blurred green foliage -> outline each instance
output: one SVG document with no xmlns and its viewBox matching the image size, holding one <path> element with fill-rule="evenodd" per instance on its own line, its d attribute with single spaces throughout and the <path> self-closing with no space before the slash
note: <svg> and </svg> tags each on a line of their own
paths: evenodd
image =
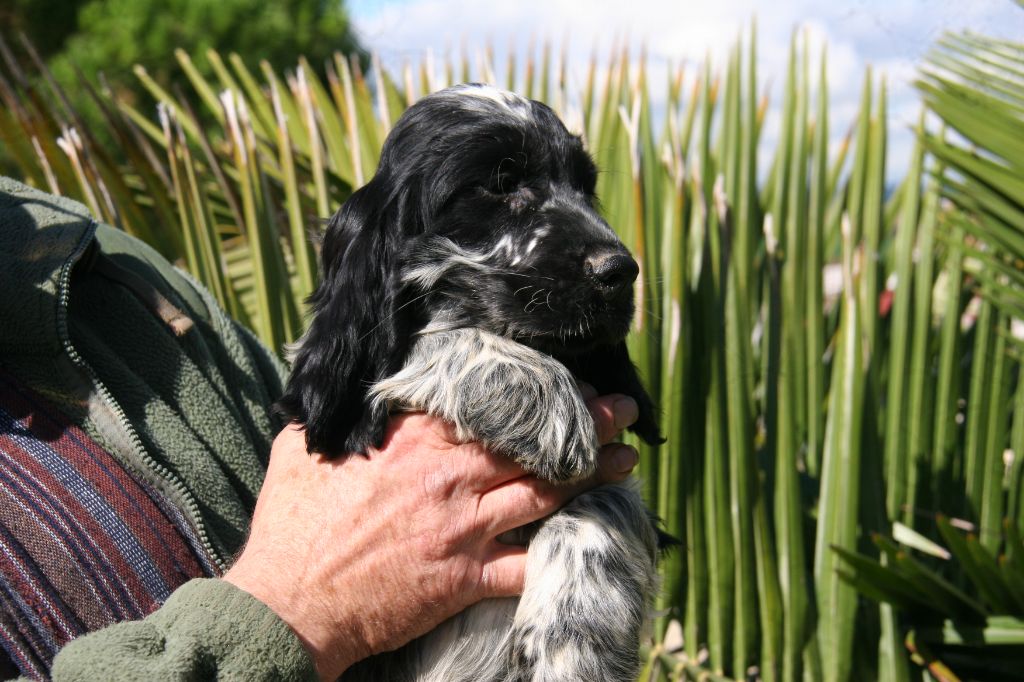
<svg viewBox="0 0 1024 682">
<path fill-rule="evenodd" d="M 336 0 L 164 0 L 91 0 L 80 7 L 77 18 L 77 29 L 68 39 L 62 51 L 54 56 L 50 65 L 60 81 L 71 83 L 77 69 L 89 77 L 102 71 L 116 87 L 138 87 L 130 69 L 136 64 L 143 65 L 158 82 L 172 83 L 185 80 L 170 57 L 178 47 L 200 57 L 213 47 L 224 53 L 238 53 L 245 61 L 265 59 L 277 70 L 293 66 L 296 54 L 304 54 L 315 69 L 337 51 L 347 54 L 358 50 L 343 3 Z M 202 73 L 209 73 L 209 65 L 201 57 L 196 63 Z"/>
<path fill-rule="evenodd" d="M 71 103 L 87 125 L 98 128 L 103 142 L 107 142 L 103 119 L 86 90 L 76 85 L 84 78 L 148 113 L 156 104 L 132 71 L 140 64 L 156 82 L 169 91 L 190 90 L 186 76 L 172 56 L 178 47 L 195 56 L 195 66 L 204 77 L 215 73 L 206 56 L 210 49 L 237 54 L 248 64 L 266 60 L 277 72 L 294 67 L 296 54 L 305 55 L 314 71 L 323 76 L 325 64 L 335 52 L 355 56 L 365 66 L 367 58 L 352 30 L 344 0 L 100 0 L 5 0 L 0 6 L 0 25 L 14 52 L 27 57 L 22 35 L 28 38 L 66 92 Z M 12 172 L 13 165 L 0 151 L 0 172 Z"/>
<path fill-rule="evenodd" d="M 78 11 L 84 5 L 89 4 L 90 0 L 6 0 L 0 6 L 0 25 L 11 35 L 22 33 L 35 45 L 41 55 L 45 58 L 60 51 L 71 35 L 75 33 L 78 27 Z"/>
</svg>

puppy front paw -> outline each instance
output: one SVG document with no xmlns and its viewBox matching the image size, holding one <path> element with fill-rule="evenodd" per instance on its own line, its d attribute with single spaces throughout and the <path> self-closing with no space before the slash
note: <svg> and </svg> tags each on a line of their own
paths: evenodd
<svg viewBox="0 0 1024 682">
<path fill-rule="evenodd" d="M 485 371 L 489 375 L 484 382 L 502 389 L 488 399 L 470 407 L 466 420 L 478 437 L 493 450 L 507 454 L 532 473 L 543 479 L 556 482 L 569 482 L 590 476 L 596 469 L 599 446 L 593 420 L 571 375 L 561 364 L 546 356 L 530 351 L 529 365 L 515 360 L 497 364 Z"/>
<path fill-rule="evenodd" d="M 477 330 L 460 335 L 461 343 L 468 347 L 457 384 L 460 406 L 452 418 L 456 425 L 464 425 L 471 436 L 481 441 L 491 449 L 511 457 L 532 473 L 543 479 L 556 482 L 567 482 L 590 476 L 596 469 L 598 443 L 594 422 L 583 400 L 573 376 L 564 365 L 545 354 L 506 338 Z"/>
<path fill-rule="evenodd" d="M 479 440 L 492 450 L 513 458 L 533 474 L 550 481 L 565 482 L 587 477 L 596 470 L 598 443 L 595 427 L 573 377 L 566 367 L 549 356 L 506 338 L 475 329 L 459 329 L 422 335 L 416 342 L 401 371 L 374 384 L 370 394 L 375 406 L 386 404 L 389 411 L 399 408 L 412 408 L 445 418 L 453 424 L 460 440 Z"/>
</svg>

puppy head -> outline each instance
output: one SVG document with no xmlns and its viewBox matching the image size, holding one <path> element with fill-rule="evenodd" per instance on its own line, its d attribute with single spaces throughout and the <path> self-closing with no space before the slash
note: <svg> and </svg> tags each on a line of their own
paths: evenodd
<svg viewBox="0 0 1024 682">
<path fill-rule="evenodd" d="M 408 296 L 427 295 L 431 328 L 472 326 L 503 335 L 557 356 L 580 353 L 598 344 L 617 342 L 625 336 L 633 311 L 631 286 L 639 269 L 615 234 L 594 208 L 596 169 L 578 137 L 570 134 L 549 107 L 492 88 L 471 85 L 446 91 L 425 100 L 427 106 L 416 113 L 427 121 L 450 116 L 452 120 L 431 135 L 414 128 L 410 136 L 422 145 L 413 156 L 431 158 L 429 203 L 424 231 L 405 244 L 401 261 L 401 283 Z"/>
<path fill-rule="evenodd" d="M 292 374 L 280 406 L 286 416 L 305 424 L 309 449 L 331 454 L 362 451 L 382 441 L 387 414 L 366 401 L 368 387 L 398 370 L 416 333 L 472 326 L 515 339 L 579 367 L 589 366 L 586 357 L 615 349 L 615 362 L 627 364 L 636 386 L 610 389 L 643 393 L 621 345 L 633 313 L 632 288 L 639 267 L 595 208 L 596 169 L 578 137 L 571 134 L 547 106 L 486 86 L 468 84 L 428 96 L 409 108 L 386 139 L 375 177 L 347 201 L 330 222 L 322 247 L 322 281 L 310 300 L 314 318 L 295 355 Z"/>
</svg>

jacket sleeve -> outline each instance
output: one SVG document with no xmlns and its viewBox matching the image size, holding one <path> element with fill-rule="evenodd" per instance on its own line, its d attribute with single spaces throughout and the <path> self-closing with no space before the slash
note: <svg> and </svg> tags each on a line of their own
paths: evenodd
<svg viewBox="0 0 1024 682">
<path fill-rule="evenodd" d="M 56 682 L 143 680 L 317 680 L 312 660 L 293 631 L 267 606 L 239 588 L 219 579 L 194 579 L 177 589 L 163 606 L 143 620 L 117 624 L 81 637 L 67 644 L 54 659 L 51 678 Z"/>
</svg>

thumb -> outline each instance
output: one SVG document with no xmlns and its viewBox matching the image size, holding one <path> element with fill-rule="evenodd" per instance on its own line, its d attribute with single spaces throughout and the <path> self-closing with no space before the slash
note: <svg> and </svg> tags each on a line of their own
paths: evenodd
<svg viewBox="0 0 1024 682">
<path fill-rule="evenodd" d="M 527 548 L 519 546 L 503 545 L 495 541 L 496 547 L 483 565 L 480 589 L 482 593 L 479 598 L 494 598 L 518 596 L 522 594 L 525 579 Z"/>
</svg>

